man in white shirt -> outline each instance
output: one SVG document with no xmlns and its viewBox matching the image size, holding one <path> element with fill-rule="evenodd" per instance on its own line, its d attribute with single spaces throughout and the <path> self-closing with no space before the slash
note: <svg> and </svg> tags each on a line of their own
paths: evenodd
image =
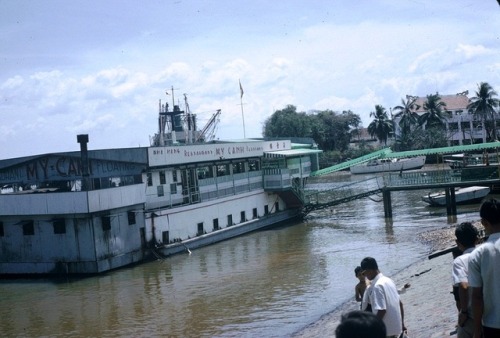
<svg viewBox="0 0 500 338">
<path fill-rule="evenodd" d="M 396 287 L 393 281 L 379 272 L 377 261 L 371 257 L 367 257 L 362 260 L 360 265 L 363 273 L 371 282 L 369 293 L 369 302 L 371 305 L 373 313 L 384 322 L 387 332 L 387 337 L 396 338 L 406 329 L 404 326 L 404 313 L 402 304 Z"/>
<path fill-rule="evenodd" d="M 474 249 L 479 237 L 479 234 L 476 228 L 469 221 L 458 224 L 455 230 L 456 241 L 458 249 L 464 253 L 454 259 L 453 264 L 452 273 L 453 285 L 458 288 L 458 307 L 459 312 L 458 317 L 457 338 L 473 338 L 474 326 L 472 310 L 471 306 L 472 290 L 469 286 L 468 279 L 468 262 L 471 253 Z"/>
<path fill-rule="evenodd" d="M 486 200 L 481 206 L 480 211 L 481 221 L 488 239 L 482 244 L 476 247 L 469 257 L 469 285 L 472 289 L 472 308 L 474 320 L 474 338 L 496 338 L 500 337 L 500 202 L 494 199 Z"/>
</svg>

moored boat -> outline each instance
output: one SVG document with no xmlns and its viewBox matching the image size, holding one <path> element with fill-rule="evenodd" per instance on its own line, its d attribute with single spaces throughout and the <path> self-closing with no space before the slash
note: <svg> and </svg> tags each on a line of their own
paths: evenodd
<svg viewBox="0 0 500 338">
<path fill-rule="evenodd" d="M 472 204 L 481 202 L 483 198 L 487 196 L 490 191 L 490 187 L 478 186 L 469 186 L 471 187 L 455 188 L 455 200 L 456 204 Z M 442 192 L 430 193 L 421 197 L 422 200 L 432 206 L 446 206 L 446 195 L 443 190 Z"/>
<path fill-rule="evenodd" d="M 403 171 L 408 170 L 419 169 L 423 167 L 425 163 L 426 157 L 424 156 L 416 156 L 418 157 L 404 158 L 390 158 L 374 159 L 367 162 L 363 164 L 352 166 L 350 170 L 352 174 L 363 174 L 384 172 Z"/>
<path fill-rule="evenodd" d="M 250 139 L 235 141 L 216 141 L 210 133 L 221 111 L 214 113 L 208 124 L 199 131 L 196 127 L 196 114 L 191 114 L 186 100 L 185 111 L 174 105 L 173 110 L 160 102 L 158 122 L 158 133 L 153 136 L 150 147 L 92 150 L 87 150 L 88 135 L 77 135 L 80 151 L 44 154 L 18 158 L 0 160 L 0 271 L 0 275 L 77 274 L 91 274 L 100 273 L 149 259 L 184 252 L 300 217 L 303 203 L 299 189 L 303 189 L 311 172 L 318 169 L 320 152 L 312 141 L 308 144 L 293 144 L 291 139 L 270 140 Z"/>
</svg>

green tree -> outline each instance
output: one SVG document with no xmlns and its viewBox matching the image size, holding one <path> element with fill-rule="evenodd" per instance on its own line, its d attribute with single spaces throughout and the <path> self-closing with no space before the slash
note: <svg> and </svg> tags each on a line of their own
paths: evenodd
<svg viewBox="0 0 500 338">
<path fill-rule="evenodd" d="M 264 122 L 263 131 L 263 135 L 266 137 L 311 137 L 312 131 L 311 126 L 311 122 L 306 113 L 302 112 L 298 113 L 295 106 L 291 105 L 287 105 L 284 109 L 278 110 Z"/>
<path fill-rule="evenodd" d="M 449 113 L 445 110 L 446 104 L 442 101 L 438 93 L 434 94 L 427 95 L 427 99 L 423 106 L 426 112 L 419 117 L 419 125 L 424 126 L 425 124 L 426 129 L 436 127 L 442 127 L 446 122 L 447 117 L 449 117 Z"/>
<path fill-rule="evenodd" d="M 478 90 L 475 92 L 476 96 L 470 99 L 471 103 L 467 106 L 468 112 L 473 114 L 477 118 L 481 120 L 486 129 L 487 135 L 488 140 L 497 140 L 496 123 L 496 108 L 500 106 L 500 101 L 495 97 L 498 95 L 493 89 L 487 82 L 481 82 L 478 86 Z M 485 122 L 491 118 L 492 123 L 488 124 Z"/>
<path fill-rule="evenodd" d="M 374 116 L 374 119 L 369 125 L 367 129 L 369 133 L 372 137 L 376 136 L 379 141 L 384 143 L 384 145 L 387 145 L 387 141 L 388 137 L 392 134 L 393 130 L 393 124 L 392 120 L 388 118 L 385 108 L 380 105 L 375 105 L 375 112 L 370 112 L 370 117 Z"/>
<path fill-rule="evenodd" d="M 413 96 L 407 96 L 406 102 L 404 99 L 401 99 L 401 105 L 395 106 L 394 109 L 395 113 L 393 118 L 399 118 L 398 126 L 400 126 L 402 134 L 405 135 L 411 132 L 412 128 L 418 123 L 418 114 L 415 112 L 421 107 L 416 103 L 417 97 Z"/>
</svg>

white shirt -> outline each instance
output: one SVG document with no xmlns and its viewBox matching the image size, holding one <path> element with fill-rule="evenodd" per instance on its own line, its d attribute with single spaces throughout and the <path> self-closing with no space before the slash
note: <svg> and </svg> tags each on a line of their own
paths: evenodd
<svg viewBox="0 0 500 338">
<path fill-rule="evenodd" d="M 402 320 L 400 306 L 400 298 L 396 286 L 392 280 L 380 273 L 371 281 L 371 287 L 372 289 L 369 296 L 372 308 L 372 312 L 375 314 L 380 310 L 386 310 L 384 317 L 382 319 L 386 327 L 387 332 L 387 336 L 398 335 L 402 332 Z"/>
<path fill-rule="evenodd" d="M 482 322 L 484 326 L 492 328 L 500 329 L 500 233 L 493 233 L 486 242 L 477 247 L 471 254 L 469 258 L 469 287 L 483 287 L 483 297 L 484 305 Z"/>
<path fill-rule="evenodd" d="M 460 283 L 464 282 L 468 283 L 468 266 L 469 258 L 471 254 L 474 249 L 474 247 L 467 249 L 459 256 L 453 261 L 452 276 L 454 286 L 458 286 Z M 472 293 L 472 289 L 468 287 L 468 293 L 469 297 L 468 298 L 467 311 L 470 318 L 472 318 L 472 310 L 471 305 Z"/>
</svg>

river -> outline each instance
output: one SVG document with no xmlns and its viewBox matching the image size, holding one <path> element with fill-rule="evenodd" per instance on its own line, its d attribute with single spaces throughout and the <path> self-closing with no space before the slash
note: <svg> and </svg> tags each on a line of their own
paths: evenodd
<svg viewBox="0 0 500 338">
<path fill-rule="evenodd" d="M 76 337 L 151 337 L 288 337 L 337 307 L 354 296 L 354 286 L 357 282 L 353 270 L 366 255 L 376 257 L 382 271 L 389 276 L 427 255 L 430 249 L 416 241 L 415 237 L 419 232 L 449 225 L 444 209 L 427 207 L 419 198 L 428 191 L 392 192 L 393 222 L 388 224 L 384 218 L 383 206 L 377 197 L 355 201 L 310 214 L 304 221 L 253 233 L 184 254 L 115 271 L 100 276 L 75 280 L 0 280 L 0 332 L 7 337 L 71 336 Z M 327 189 L 364 176 L 340 175 L 323 176 L 310 181 L 310 186 L 319 189 Z M 458 222 L 477 220 L 478 205 L 458 208 Z"/>
</svg>

